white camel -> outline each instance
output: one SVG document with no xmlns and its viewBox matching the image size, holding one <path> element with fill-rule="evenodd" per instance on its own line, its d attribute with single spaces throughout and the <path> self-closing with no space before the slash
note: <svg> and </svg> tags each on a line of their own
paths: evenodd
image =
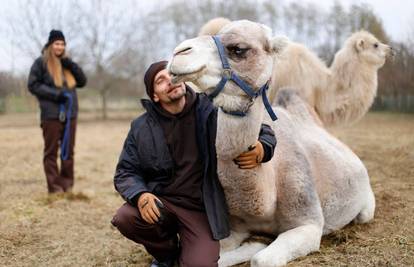
<svg viewBox="0 0 414 267">
<path fill-rule="evenodd" d="M 232 233 L 230 237 L 221 242 L 222 247 L 219 266 L 230 266 L 250 260 L 252 266 L 281 266 L 294 259 L 319 249 L 322 235 L 341 228 L 354 220 L 359 223 L 366 223 L 374 217 L 375 199 L 371 189 L 366 168 L 357 156 L 346 146 L 317 124 L 308 110 L 306 103 L 291 89 L 280 90 L 278 97 L 278 107 L 273 108 L 279 118 L 276 122 L 271 121 L 264 108 L 262 98 L 258 97 L 253 102 L 234 82 L 228 81 L 223 91 L 214 98 L 214 104 L 219 107 L 216 146 L 219 178 L 224 190 L 229 209 Z M 285 42 L 270 36 L 271 30 L 263 25 L 244 20 L 230 23 L 220 31 L 220 39 L 225 48 L 232 70 L 252 88 L 256 91 L 269 80 L 272 74 L 272 63 L 278 51 L 280 52 Z M 212 92 L 221 79 L 222 67 L 215 43 L 211 37 L 204 36 L 184 41 L 177 47 L 169 64 L 169 70 L 173 76 L 173 82 L 191 81 L 207 94 Z M 275 132 L 278 142 L 273 159 L 252 170 L 240 170 L 232 160 L 256 141 L 263 122 L 271 126 Z M 257 242 L 242 242 L 253 233 L 262 233 L 278 236 L 269 246 Z M 245 117 L 232 116 L 226 112 L 242 111 L 247 112 Z"/>
<path fill-rule="evenodd" d="M 305 46 L 292 41 L 274 61 L 271 88 L 269 95 L 270 101 L 274 102 L 275 97 L 280 88 L 289 87 L 296 88 L 301 96 L 317 113 L 325 126 L 338 125 L 347 125 L 357 121 L 364 116 L 371 106 L 376 95 L 378 82 L 377 75 L 379 69 L 384 65 L 387 56 L 393 54 L 391 47 L 382 43 L 371 33 L 364 31 L 360 31 L 351 35 L 345 42 L 343 48 L 336 53 L 333 63 L 328 68 L 322 60 Z M 199 35 L 214 35 L 223 27 L 231 22 L 223 18 L 217 18 L 209 21 L 201 28 Z"/>
</svg>

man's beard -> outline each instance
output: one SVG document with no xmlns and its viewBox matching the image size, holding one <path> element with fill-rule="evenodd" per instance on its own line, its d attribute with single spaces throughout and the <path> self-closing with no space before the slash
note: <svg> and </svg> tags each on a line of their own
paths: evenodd
<svg viewBox="0 0 414 267">
<path fill-rule="evenodd" d="M 183 97 L 184 97 L 186 93 L 184 90 L 181 94 L 170 97 L 169 98 L 169 99 L 172 103 L 177 102 Z"/>
</svg>

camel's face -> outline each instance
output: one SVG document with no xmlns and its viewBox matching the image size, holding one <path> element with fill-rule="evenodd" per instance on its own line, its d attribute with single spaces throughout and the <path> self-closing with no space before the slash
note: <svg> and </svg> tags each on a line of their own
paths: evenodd
<svg viewBox="0 0 414 267">
<path fill-rule="evenodd" d="M 283 47 L 282 43 L 282 39 L 270 39 L 270 29 L 263 25 L 245 20 L 243 21 L 235 21 L 225 26 L 219 33 L 220 39 L 225 48 L 227 57 L 233 71 L 250 86 L 256 91 L 270 79 L 272 71 L 273 55 Z M 172 75 L 174 83 L 185 81 L 190 81 L 197 85 L 201 90 L 207 93 L 211 93 L 219 82 L 222 74 L 222 66 L 216 46 L 211 36 L 203 36 L 197 38 L 184 41 L 174 50 L 174 55 L 169 64 L 169 70 Z M 232 82 L 228 82 L 222 94 L 239 98 L 239 103 L 248 98 L 243 91 Z M 220 105 L 221 93 L 215 100 L 216 105 Z"/>
<path fill-rule="evenodd" d="M 367 32 L 362 31 L 355 34 L 353 40 L 353 44 L 360 58 L 367 63 L 373 65 L 380 67 L 384 65 L 387 56 L 392 55 L 392 50 L 390 46 L 380 42 L 380 41 L 371 34 Z"/>
</svg>

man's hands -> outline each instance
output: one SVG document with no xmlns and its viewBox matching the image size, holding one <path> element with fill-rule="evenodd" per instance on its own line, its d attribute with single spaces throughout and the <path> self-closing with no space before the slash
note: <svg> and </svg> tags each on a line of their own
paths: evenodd
<svg viewBox="0 0 414 267">
<path fill-rule="evenodd" d="M 257 166 L 262 162 L 264 155 L 264 150 L 262 145 L 260 141 L 256 141 L 255 145 L 249 147 L 249 151 L 243 153 L 238 156 L 234 161 L 239 167 L 241 169 L 251 169 Z"/>
<path fill-rule="evenodd" d="M 137 205 L 142 218 L 148 223 L 150 224 L 154 224 L 158 221 L 160 216 L 160 212 L 156 204 L 156 200 L 161 202 L 156 196 L 150 193 L 146 192 L 147 193 L 142 193 L 139 198 L 138 201 Z"/>
</svg>

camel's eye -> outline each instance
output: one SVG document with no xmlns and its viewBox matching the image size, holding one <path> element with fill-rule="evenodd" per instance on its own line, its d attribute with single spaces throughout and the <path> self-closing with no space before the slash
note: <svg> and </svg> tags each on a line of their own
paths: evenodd
<svg viewBox="0 0 414 267">
<path fill-rule="evenodd" d="M 378 48 L 379 45 L 380 44 L 376 43 L 372 46 L 374 46 L 374 48 Z"/>
<path fill-rule="evenodd" d="M 240 58 L 245 57 L 246 52 L 251 48 L 243 48 L 236 46 L 230 46 L 228 47 L 227 48 L 229 52 L 231 56 L 232 55 L 233 55 Z"/>
</svg>

